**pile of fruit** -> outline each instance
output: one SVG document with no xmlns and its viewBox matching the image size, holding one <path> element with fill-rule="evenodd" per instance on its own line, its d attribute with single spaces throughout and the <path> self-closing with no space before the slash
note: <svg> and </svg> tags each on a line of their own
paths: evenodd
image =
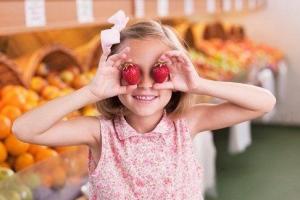
<svg viewBox="0 0 300 200">
<path fill-rule="evenodd" d="M 79 72 L 78 68 L 74 67 L 66 67 L 62 72 L 48 71 L 45 64 L 41 64 L 37 71 L 35 76 L 31 80 L 30 87 L 27 89 L 22 86 L 12 85 L 7 85 L 0 89 L 0 166 L 12 169 L 12 170 L 17 171 L 21 170 L 38 162 L 66 151 L 78 148 L 74 146 L 64 147 L 52 147 L 25 143 L 17 139 L 12 133 L 12 125 L 15 119 L 23 113 L 54 98 L 65 95 L 83 86 L 89 82 L 94 75 L 95 70 L 83 73 Z M 99 115 L 94 105 L 88 105 L 80 110 L 72 112 L 65 117 L 64 120 L 80 115 L 91 116 Z"/>
<path fill-rule="evenodd" d="M 273 70 L 274 74 L 278 72 L 278 64 L 283 58 L 282 52 L 274 48 L 268 47 L 270 46 L 255 43 L 249 40 L 245 40 L 237 41 L 229 40 L 211 39 L 209 40 L 204 40 L 199 43 L 197 50 L 193 49 L 190 50 L 190 55 L 200 75 L 207 78 L 215 80 L 227 80 L 225 81 L 235 80 L 242 81 L 241 79 L 246 77 L 248 71 L 253 67 L 259 68 L 263 68 L 267 67 Z"/>
</svg>

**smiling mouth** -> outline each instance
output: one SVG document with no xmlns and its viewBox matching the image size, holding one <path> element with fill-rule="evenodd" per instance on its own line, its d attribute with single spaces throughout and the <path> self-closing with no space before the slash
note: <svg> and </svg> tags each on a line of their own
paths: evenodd
<svg viewBox="0 0 300 200">
<path fill-rule="evenodd" d="M 159 96 L 149 95 L 135 95 L 131 97 L 133 97 L 133 98 L 139 101 L 148 102 L 152 101 L 158 97 Z"/>
</svg>

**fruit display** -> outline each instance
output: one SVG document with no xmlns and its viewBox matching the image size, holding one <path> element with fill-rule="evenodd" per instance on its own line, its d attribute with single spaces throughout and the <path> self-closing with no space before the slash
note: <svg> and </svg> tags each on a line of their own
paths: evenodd
<svg viewBox="0 0 300 200">
<path fill-rule="evenodd" d="M 31 200 L 60 199 L 75 199 L 80 193 L 80 187 L 86 182 L 87 170 L 87 147 L 81 146 L 76 149 L 77 150 L 65 152 L 59 156 L 52 157 L 36 164 L 17 173 L 15 173 L 10 169 L 0 167 L 0 199 L 19 200 Z"/>
<path fill-rule="evenodd" d="M 56 156 L 60 153 L 71 150 L 75 150 L 78 148 L 74 146 L 64 147 L 49 147 L 38 145 L 25 143 L 17 139 L 11 132 L 12 125 L 15 119 L 24 113 L 50 100 L 70 93 L 77 89 L 78 89 L 89 83 L 95 74 L 95 69 L 83 72 L 79 67 L 66 63 L 63 63 L 67 66 L 53 67 L 53 63 L 59 63 L 48 59 L 49 59 L 49 55 L 44 55 L 44 59 L 40 59 L 41 63 L 38 64 L 28 84 L 28 89 L 24 86 L 7 84 L 0 88 L 0 166 L 9 168 L 15 171 L 19 171 L 31 166 L 40 161 Z M 87 105 L 81 109 L 73 112 L 64 117 L 63 120 L 67 120 L 80 115 L 87 116 L 95 116 L 99 114 L 95 106 L 96 105 Z M 51 51 L 51 54 L 56 52 Z M 60 57 L 56 58 L 55 59 L 60 59 Z"/>
<path fill-rule="evenodd" d="M 247 81 L 247 74 L 254 68 L 260 69 L 261 68 L 270 68 L 274 73 L 278 73 L 278 64 L 283 58 L 283 53 L 279 50 L 264 44 L 259 44 L 247 38 L 243 27 L 236 25 L 230 25 L 219 22 L 216 22 L 204 25 L 203 23 L 194 23 L 184 26 L 175 26 L 178 30 L 188 43 L 190 55 L 200 75 L 206 78 L 215 80 L 234 81 Z"/>
</svg>

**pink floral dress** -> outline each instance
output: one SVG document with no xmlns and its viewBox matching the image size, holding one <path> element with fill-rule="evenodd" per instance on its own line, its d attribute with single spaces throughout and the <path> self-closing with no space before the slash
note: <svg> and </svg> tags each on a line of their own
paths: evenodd
<svg viewBox="0 0 300 200">
<path fill-rule="evenodd" d="M 160 121 L 153 131 L 143 134 L 136 132 L 134 128 L 129 125 L 123 116 L 110 120 L 99 118 L 101 128 L 102 144 L 101 157 L 97 164 L 93 159 L 92 151 L 89 151 L 89 181 L 90 199 L 95 200 L 134 200 L 138 199 L 157 200 L 169 199 L 188 200 L 202 200 L 201 188 L 202 180 L 202 169 L 197 162 L 192 149 L 192 143 L 189 131 L 185 119 L 180 119 L 173 122 L 165 113 Z"/>
</svg>

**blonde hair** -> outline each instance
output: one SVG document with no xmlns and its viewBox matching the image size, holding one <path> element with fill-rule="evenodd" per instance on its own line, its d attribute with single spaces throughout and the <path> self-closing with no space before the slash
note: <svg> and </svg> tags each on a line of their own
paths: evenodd
<svg viewBox="0 0 300 200">
<path fill-rule="evenodd" d="M 172 29 L 172 27 L 166 26 L 152 20 L 149 20 L 136 23 L 122 30 L 120 36 L 120 43 L 112 46 L 110 55 L 117 53 L 122 42 L 128 39 L 138 39 L 142 40 L 146 38 L 155 38 L 159 39 L 167 44 L 171 49 L 183 51 L 184 53 L 188 55 L 187 52 L 176 33 Z M 167 113 L 172 117 L 175 118 L 179 116 L 187 109 L 191 102 L 190 95 L 187 93 L 177 91 L 172 93 L 171 98 L 165 108 Z M 95 104 L 98 110 L 105 118 L 111 119 L 118 115 L 126 114 L 126 108 L 116 96 L 110 98 L 99 101 Z"/>
</svg>

